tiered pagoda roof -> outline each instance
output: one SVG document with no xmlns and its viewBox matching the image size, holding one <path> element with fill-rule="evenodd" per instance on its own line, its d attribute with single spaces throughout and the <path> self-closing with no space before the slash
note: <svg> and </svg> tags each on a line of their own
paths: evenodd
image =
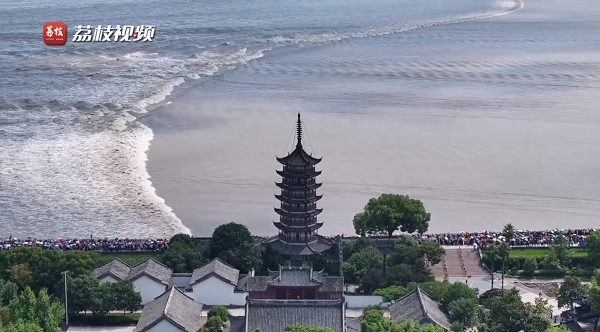
<svg viewBox="0 0 600 332">
<path fill-rule="evenodd" d="M 317 158 L 306 152 L 303 147 L 302 140 L 303 125 L 299 113 L 296 128 L 297 143 L 293 151 L 283 158 L 276 157 L 277 161 L 283 165 L 283 170 L 277 170 L 277 174 L 282 177 L 282 181 L 275 184 L 282 192 L 274 196 L 281 202 L 279 207 L 274 208 L 275 212 L 280 216 L 279 221 L 274 221 L 274 225 L 281 231 L 278 236 L 268 241 L 275 249 L 280 251 L 285 255 L 306 256 L 325 251 L 333 245 L 331 241 L 317 235 L 317 230 L 322 227 L 323 223 L 317 221 L 317 216 L 324 210 L 316 207 L 316 203 L 323 197 L 315 192 L 322 184 L 315 181 L 316 177 L 320 175 L 321 171 L 315 169 L 315 165 L 321 162 L 322 158 Z"/>
</svg>

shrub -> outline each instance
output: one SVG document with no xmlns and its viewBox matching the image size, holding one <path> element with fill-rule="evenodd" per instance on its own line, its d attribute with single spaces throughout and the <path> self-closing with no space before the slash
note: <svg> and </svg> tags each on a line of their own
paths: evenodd
<svg viewBox="0 0 600 332">
<path fill-rule="evenodd" d="M 210 318 L 211 317 L 216 316 L 220 318 L 222 322 L 227 322 L 229 314 L 228 315 L 228 310 L 225 306 L 217 305 L 211 308 L 208 313 L 208 317 Z"/>
<path fill-rule="evenodd" d="M 202 332 L 217 332 L 222 331 L 223 327 L 223 322 L 219 316 L 211 316 L 213 317 L 209 317 L 206 323 L 202 328 Z"/>
<path fill-rule="evenodd" d="M 533 276 L 538 266 L 538 264 L 535 258 L 527 258 L 524 263 L 523 266 L 523 275 L 526 276 Z"/>
</svg>

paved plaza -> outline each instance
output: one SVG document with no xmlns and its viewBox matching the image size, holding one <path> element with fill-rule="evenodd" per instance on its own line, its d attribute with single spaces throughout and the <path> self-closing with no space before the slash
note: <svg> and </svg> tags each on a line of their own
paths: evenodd
<svg viewBox="0 0 600 332">
<path fill-rule="evenodd" d="M 468 283 L 470 287 L 478 289 L 480 295 L 491 288 L 491 279 L 490 275 L 485 277 L 474 277 L 470 278 L 462 277 L 453 277 L 449 278 L 449 282 L 463 282 Z M 514 286 L 518 289 L 523 301 L 527 303 L 533 303 L 538 296 L 539 298 L 539 292 L 535 292 L 526 288 L 519 284 L 519 281 L 505 278 L 504 285 L 504 289 L 512 289 Z M 554 316 L 558 315 L 565 310 L 559 309 L 556 299 L 544 296 L 552 307 Z M 494 288 L 501 288 L 501 276 L 495 276 L 494 281 Z"/>
</svg>

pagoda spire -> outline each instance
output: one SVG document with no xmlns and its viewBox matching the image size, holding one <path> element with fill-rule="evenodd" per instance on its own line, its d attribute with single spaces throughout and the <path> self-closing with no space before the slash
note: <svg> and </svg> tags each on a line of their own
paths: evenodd
<svg viewBox="0 0 600 332">
<path fill-rule="evenodd" d="M 302 142 L 301 144 L 302 136 L 302 124 L 300 114 L 300 112 L 298 112 L 297 127 L 297 143 L 296 147 L 302 147 Z"/>
</svg>

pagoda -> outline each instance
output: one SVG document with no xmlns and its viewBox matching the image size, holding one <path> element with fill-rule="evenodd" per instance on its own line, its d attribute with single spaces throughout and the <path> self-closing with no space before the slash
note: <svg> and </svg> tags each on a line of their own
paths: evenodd
<svg viewBox="0 0 600 332">
<path fill-rule="evenodd" d="M 276 170 L 277 174 L 282 177 L 282 181 L 275 185 L 281 189 L 281 193 L 274 196 L 281 202 L 279 208 L 273 208 L 279 216 L 279 221 L 273 221 L 275 227 L 279 229 L 279 234 L 267 240 L 264 244 L 268 244 L 288 258 L 292 266 L 301 266 L 303 261 L 309 260 L 312 255 L 326 251 L 333 246 L 333 241 L 318 235 L 318 229 L 323 226 L 323 222 L 318 222 L 317 218 L 323 209 L 317 208 L 317 203 L 323 196 L 317 194 L 317 189 L 321 187 L 322 183 L 317 183 L 315 179 L 322 173 L 316 170 L 315 166 L 320 163 L 322 158 L 317 158 L 306 152 L 302 145 L 302 122 L 299 113 L 296 126 L 297 142 L 294 150 L 286 156 L 281 158 L 277 157 L 277 161 L 283 165 L 283 170 Z"/>
</svg>

